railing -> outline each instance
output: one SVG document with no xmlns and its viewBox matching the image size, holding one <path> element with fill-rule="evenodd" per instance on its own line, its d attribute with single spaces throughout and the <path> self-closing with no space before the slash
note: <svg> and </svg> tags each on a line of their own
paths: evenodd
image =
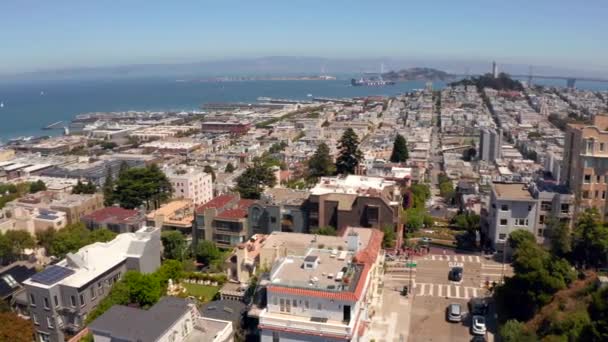
<svg viewBox="0 0 608 342">
<path fill-rule="evenodd" d="M 354 325 L 350 326 L 343 323 L 338 323 L 337 321 L 319 322 L 310 321 L 311 318 L 292 315 L 286 315 L 270 313 L 265 308 L 260 315 L 260 325 L 264 325 L 287 329 L 295 329 L 307 331 L 311 331 L 321 333 L 343 335 L 350 336 Z M 351 319 L 351 323 L 355 322 Z"/>
</svg>

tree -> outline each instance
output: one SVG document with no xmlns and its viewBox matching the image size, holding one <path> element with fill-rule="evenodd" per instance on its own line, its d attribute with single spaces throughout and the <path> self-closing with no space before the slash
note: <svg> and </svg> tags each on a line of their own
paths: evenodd
<svg viewBox="0 0 608 342">
<path fill-rule="evenodd" d="M 508 244 L 512 249 L 517 250 L 521 244 L 522 245 L 525 242 L 535 243 L 536 239 L 532 233 L 526 230 L 521 229 L 517 229 L 510 233 L 508 240 Z"/>
<path fill-rule="evenodd" d="M 330 153 L 329 147 L 324 143 L 320 143 L 315 152 L 307 162 L 307 180 L 315 182 L 320 177 L 333 175 L 335 172 L 335 166 L 333 163 L 333 159 Z"/>
<path fill-rule="evenodd" d="M 251 199 L 259 199 L 265 187 L 274 187 L 276 184 L 276 178 L 271 168 L 260 160 L 255 160 L 253 165 L 249 166 L 236 180 L 237 186 L 236 184 L 235 190 L 240 194 L 242 198 Z"/>
<path fill-rule="evenodd" d="M 459 214 L 455 216 L 452 220 L 452 224 L 459 229 L 467 231 L 468 233 L 472 233 L 474 234 L 480 230 L 480 215 L 470 213 L 466 212 L 468 213 Z"/>
<path fill-rule="evenodd" d="M 8 230 L 4 235 L 10 247 L 9 256 L 13 258 L 23 255 L 24 249 L 35 248 L 35 240 L 29 232 L 22 230 Z"/>
<path fill-rule="evenodd" d="M 130 168 L 127 162 L 123 160 L 120 165 L 119 167 L 119 171 L 118 175 L 119 177 L 124 174 L 125 174 L 128 169 Z"/>
<path fill-rule="evenodd" d="M 604 226 L 601 222 L 600 216 L 596 208 L 592 208 L 584 211 L 580 216 L 575 226 L 573 234 L 573 256 L 575 261 L 580 265 L 586 267 L 606 265 L 608 254 L 608 227 Z"/>
<path fill-rule="evenodd" d="M 163 289 L 160 279 L 157 274 L 144 274 L 134 271 L 130 271 L 125 274 L 124 282 L 128 285 L 130 301 L 132 303 L 136 303 L 145 308 L 150 307 L 158 301 L 162 295 Z"/>
<path fill-rule="evenodd" d="M 80 181 L 82 180 L 78 180 L 77 184 L 72 188 L 72 194 L 94 194 L 96 191 L 96 186 L 89 181 L 85 184 Z"/>
<path fill-rule="evenodd" d="M 203 170 L 206 173 L 211 174 L 212 178 L 212 181 L 215 181 L 216 177 L 215 171 L 214 170 L 212 166 L 208 165 L 206 165 Z"/>
<path fill-rule="evenodd" d="M 83 223 L 77 223 L 68 225 L 62 229 L 57 231 L 49 229 L 45 232 L 37 234 L 38 243 L 45 247 L 48 255 L 53 255 L 59 258 L 63 258 L 67 253 L 74 252 L 87 245 L 96 242 L 105 242 L 113 240 L 116 236 L 116 233 L 104 228 L 91 231 L 86 228 Z"/>
<path fill-rule="evenodd" d="M 516 320 L 508 320 L 499 330 L 499 334 L 503 342 L 533 342 L 537 340 L 536 336 L 532 333 L 528 332 L 524 324 Z"/>
<path fill-rule="evenodd" d="M 111 167 L 108 167 L 106 171 L 106 176 L 104 186 L 103 184 L 104 205 L 108 207 L 113 205 L 114 203 L 114 198 L 113 194 L 114 188 L 114 184 L 113 175 Z"/>
<path fill-rule="evenodd" d="M 47 190 L 46 184 L 41 180 L 38 180 L 38 181 L 31 183 L 30 186 L 29 192 L 31 193 L 35 193 L 40 191 L 44 191 Z"/>
<path fill-rule="evenodd" d="M 383 237 L 382 246 L 384 248 L 393 248 L 395 247 L 396 239 L 396 235 L 393 227 L 389 226 L 385 226 L 383 229 L 383 233 L 384 233 Z"/>
<path fill-rule="evenodd" d="M 206 240 L 198 241 L 198 245 L 196 251 L 196 257 L 198 261 L 206 265 L 210 265 L 217 262 L 221 257 L 222 253 L 217 247 L 214 242 Z"/>
<path fill-rule="evenodd" d="M 589 335 L 588 341 L 604 341 L 608 340 L 608 288 L 604 288 L 592 293 L 591 302 L 588 308 L 589 315 L 592 323 L 588 330 L 587 334 Z"/>
<path fill-rule="evenodd" d="M 392 153 L 390 157 L 390 161 L 394 163 L 399 163 L 406 162 L 409 157 L 409 151 L 408 153 L 407 143 L 405 139 L 401 134 L 397 134 L 397 135 L 394 141 Z"/>
<path fill-rule="evenodd" d="M 339 151 L 339 155 L 336 161 L 336 167 L 337 173 L 346 175 L 355 173 L 356 169 L 363 158 L 363 155 L 359 148 L 359 141 L 356 134 L 352 128 L 345 129 L 345 131 L 339 141 L 338 147 Z"/>
<path fill-rule="evenodd" d="M 560 257 L 565 257 L 569 256 L 572 250 L 572 238 L 571 233 L 569 227 L 564 223 L 555 218 L 551 217 L 547 219 L 545 224 L 546 226 L 545 230 L 549 232 L 550 239 L 551 243 L 551 251 L 556 255 Z"/>
<path fill-rule="evenodd" d="M 337 229 L 331 226 L 322 226 L 312 230 L 313 234 L 329 236 L 336 236 L 337 234 Z"/>
<path fill-rule="evenodd" d="M 148 209 L 156 209 L 160 207 L 162 203 L 170 199 L 173 190 L 169 181 L 164 173 L 159 169 L 157 165 L 153 164 L 149 166 L 140 168 L 130 168 L 120 173 L 119 177 L 112 195 L 115 201 L 122 207 L 128 209 L 133 209 L 143 205 Z"/>
<path fill-rule="evenodd" d="M 107 150 L 111 150 L 117 147 L 118 145 L 114 142 L 109 141 L 105 141 L 101 143 L 101 145 L 102 149 Z"/>
<path fill-rule="evenodd" d="M 182 261 L 187 257 L 187 244 L 184 236 L 181 232 L 177 231 L 166 231 L 161 234 L 162 243 L 164 250 L 164 258 Z"/>
<path fill-rule="evenodd" d="M 411 185 L 409 189 L 403 192 L 409 194 L 405 197 L 407 202 L 403 204 L 405 208 L 424 208 L 427 200 L 431 197 L 431 192 L 428 185 L 419 183 Z"/>
<path fill-rule="evenodd" d="M 233 173 L 235 170 L 235 168 L 233 164 L 232 163 L 228 163 L 226 166 L 225 171 L 227 173 Z"/>
<path fill-rule="evenodd" d="M 30 342 L 35 340 L 34 333 L 34 328 L 32 323 L 30 320 L 26 320 L 11 312 L 0 313 L 0 341 L 21 342 Z"/>
</svg>

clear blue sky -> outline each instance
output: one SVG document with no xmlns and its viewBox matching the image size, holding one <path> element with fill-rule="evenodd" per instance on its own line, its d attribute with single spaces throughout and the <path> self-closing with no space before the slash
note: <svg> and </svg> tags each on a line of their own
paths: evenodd
<svg viewBox="0 0 608 342">
<path fill-rule="evenodd" d="M 189 62 L 230 57 L 290 56 L 423 58 L 489 60 L 496 59 L 502 62 L 540 64 L 581 68 L 608 68 L 607 20 L 608 0 L 565 1 L 561 0 L 514 0 L 500 1 L 456 0 L 412 1 L 322 0 L 241 1 L 219 0 L 136 0 L 114 1 L 90 0 L 1 0 L 0 5 L 0 73 L 72 67 L 130 64 Z"/>
</svg>

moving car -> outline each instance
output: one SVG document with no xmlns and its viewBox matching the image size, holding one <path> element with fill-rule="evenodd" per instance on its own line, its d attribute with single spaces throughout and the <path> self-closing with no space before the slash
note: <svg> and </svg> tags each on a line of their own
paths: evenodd
<svg viewBox="0 0 608 342">
<path fill-rule="evenodd" d="M 486 333 L 486 324 L 485 317 L 483 316 L 478 315 L 474 315 L 472 321 L 471 329 L 473 334 L 476 335 L 485 335 Z"/>
<path fill-rule="evenodd" d="M 447 320 L 450 322 L 458 322 L 462 321 L 462 308 L 460 304 L 450 304 L 447 308 Z"/>
<path fill-rule="evenodd" d="M 471 342 L 486 342 L 486 341 L 485 337 L 480 335 L 478 335 L 474 336 L 471 340 Z"/>
<path fill-rule="evenodd" d="M 449 280 L 458 282 L 462 280 L 463 274 L 463 268 L 461 267 L 453 267 L 450 271 L 448 275 L 448 278 Z"/>
</svg>

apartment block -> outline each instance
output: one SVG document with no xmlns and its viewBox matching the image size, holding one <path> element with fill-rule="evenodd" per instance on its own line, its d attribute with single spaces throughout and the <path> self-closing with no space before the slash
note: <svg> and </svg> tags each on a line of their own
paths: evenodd
<svg viewBox="0 0 608 342">
<path fill-rule="evenodd" d="M 213 198 L 213 183 L 211 174 L 205 173 L 202 169 L 190 167 L 167 167 L 163 169 L 163 171 L 169 180 L 173 188 L 173 196 L 176 198 L 180 198 L 191 199 L 194 204 L 198 206 L 207 202 Z"/>
<path fill-rule="evenodd" d="M 248 210 L 248 216 L 249 236 L 256 234 L 268 234 L 275 231 L 294 232 L 302 233 L 307 231 L 308 225 L 308 217 L 305 204 L 309 196 L 309 191 L 295 190 L 283 188 L 273 188 L 267 190 L 262 194 L 262 198 L 251 205 Z"/>
<path fill-rule="evenodd" d="M 136 232 L 120 234 L 113 240 L 105 243 L 98 242 L 84 247 L 75 253 L 70 253 L 62 260 L 33 275 L 23 283 L 26 290 L 30 314 L 36 334 L 36 340 L 43 342 L 63 342 L 66 336 L 75 334 L 84 328 L 84 323 L 88 314 L 107 296 L 113 284 L 119 280 L 129 269 L 145 273 L 154 272 L 160 265 L 161 246 L 160 229 L 145 227 Z"/>
<path fill-rule="evenodd" d="M 484 161 L 491 162 L 501 158 L 502 138 L 502 130 L 498 129 L 488 128 L 484 128 L 480 130 L 479 155 L 479 159 Z"/>
<path fill-rule="evenodd" d="M 383 233 L 379 230 L 361 229 L 354 230 L 349 228 L 338 242 L 324 248 L 310 247 L 300 254 L 292 253 L 274 260 L 267 289 L 267 306 L 259 312 L 259 327 L 262 342 L 287 341 L 358 341 L 371 312 L 377 304 L 379 296 L 378 285 L 383 273 L 382 263 L 384 258 L 381 247 Z M 307 235 L 301 241 L 305 244 L 315 240 L 315 235 Z"/>
<path fill-rule="evenodd" d="M 226 194 L 215 197 L 210 201 L 197 208 L 195 212 L 195 218 L 192 233 L 194 246 L 196 246 L 199 240 L 203 240 L 214 241 L 219 247 L 230 248 L 246 241 L 249 236 L 248 219 L 248 208 L 256 201 L 245 199 L 241 199 L 239 195 Z"/>
<path fill-rule="evenodd" d="M 564 150 L 562 177 L 575 195 L 578 202 L 575 213 L 580 212 L 588 208 L 596 208 L 604 220 L 608 217 L 607 197 L 608 185 L 608 115 L 596 115 L 592 125 L 578 124 L 569 124 L 567 128 Z"/>
</svg>

